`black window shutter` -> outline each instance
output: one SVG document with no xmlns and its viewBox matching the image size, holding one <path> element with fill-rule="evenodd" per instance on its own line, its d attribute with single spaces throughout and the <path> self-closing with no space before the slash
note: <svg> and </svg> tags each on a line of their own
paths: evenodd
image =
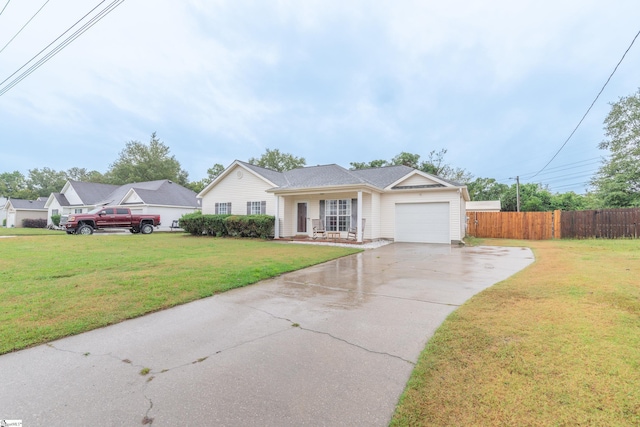
<svg viewBox="0 0 640 427">
<path fill-rule="evenodd" d="M 219 203 L 216 202 L 215 205 L 215 214 L 219 214 Z"/>
<path fill-rule="evenodd" d="M 261 201 L 261 211 L 260 211 L 262 215 L 266 214 L 266 201 Z"/>
<path fill-rule="evenodd" d="M 247 215 L 250 215 L 251 213 L 251 203 L 249 200 L 247 203 Z"/>
<path fill-rule="evenodd" d="M 232 212 L 232 207 L 230 206 L 232 206 L 231 202 L 228 202 L 227 205 L 227 214 L 229 214 L 229 216 Z"/>
<path fill-rule="evenodd" d="M 321 224 L 325 224 L 325 200 L 320 200 L 319 209 L 320 207 L 320 218 Z"/>
</svg>

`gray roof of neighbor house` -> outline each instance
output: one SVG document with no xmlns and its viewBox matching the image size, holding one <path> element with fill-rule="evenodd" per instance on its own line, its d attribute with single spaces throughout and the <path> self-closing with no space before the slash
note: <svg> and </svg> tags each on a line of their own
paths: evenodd
<svg viewBox="0 0 640 427">
<path fill-rule="evenodd" d="M 35 200 L 13 199 L 9 199 L 9 201 L 15 209 L 30 210 L 46 210 L 45 207 L 46 200 Z"/>
<path fill-rule="evenodd" d="M 96 205 L 102 200 L 119 188 L 119 185 L 104 184 L 69 180 L 71 185 L 85 205 Z"/>
<path fill-rule="evenodd" d="M 195 192 L 169 180 L 152 181 L 122 185 L 101 200 L 97 204 L 120 204 L 122 200 L 132 188 L 142 200 L 144 204 L 197 207 L 198 205 Z"/>
<path fill-rule="evenodd" d="M 70 203 L 64 194 L 60 193 L 51 193 L 58 202 L 60 206 L 70 206 Z"/>
</svg>

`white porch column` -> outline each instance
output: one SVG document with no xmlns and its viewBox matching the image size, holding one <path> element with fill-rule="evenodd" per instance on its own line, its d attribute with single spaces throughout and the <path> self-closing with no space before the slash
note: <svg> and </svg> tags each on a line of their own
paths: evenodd
<svg viewBox="0 0 640 427">
<path fill-rule="evenodd" d="M 363 241 L 362 218 L 362 191 L 358 191 L 357 196 L 357 242 L 361 242 Z"/>
<path fill-rule="evenodd" d="M 274 235 L 274 239 L 279 239 L 280 235 L 279 213 L 280 205 L 280 196 L 276 195 L 275 195 L 275 214 Z"/>
</svg>

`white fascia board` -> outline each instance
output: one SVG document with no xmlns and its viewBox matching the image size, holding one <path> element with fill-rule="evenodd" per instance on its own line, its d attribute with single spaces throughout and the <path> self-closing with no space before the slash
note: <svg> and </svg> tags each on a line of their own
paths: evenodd
<svg viewBox="0 0 640 427">
<path fill-rule="evenodd" d="M 128 191 L 118 203 L 115 204 L 118 205 L 123 205 L 125 204 L 127 199 L 131 197 L 132 195 L 136 194 L 143 202 L 142 204 L 144 204 L 144 201 L 136 192 L 134 188 L 133 187 L 128 190 Z M 135 202 L 138 203 L 140 202 Z"/>
<path fill-rule="evenodd" d="M 385 188 L 384 190 L 389 190 L 398 184 L 414 175 L 419 175 L 427 179 L 431 180 L 435 182 L 443 185 L 449 188 L 460 188 L 455 186 L 450 183 L 443 180 L 436 176 L 416 169 L 410 172 L 394 182 Z"/>
<path fill-rule="evenodd" d="M 51 193 L 48 198 L 46 203 L 45 203 L 44 207 L 48 209 L 53 201 L 55 197 L 53 194 L 54 193 Z"/>
</svg>

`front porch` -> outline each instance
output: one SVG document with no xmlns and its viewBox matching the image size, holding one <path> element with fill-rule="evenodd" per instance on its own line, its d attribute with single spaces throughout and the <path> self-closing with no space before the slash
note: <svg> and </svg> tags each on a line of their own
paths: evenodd
<svg viewBox="0 0 640 427">
<path fill-rule="evenodd" d="M 316 227 L 323 230 L 324 236 L 317 239 L 330 242 L 350 244 L 359 244 L 368 243 L 379 236 L 377 223 L 368 218 L 373 218 L 372 206 L 380 199 L 377 195 L 357 189 L 348 188 L 341 191 L 335 190 L 331 192 L 308 192 L 289 194 L 275 195 L 275 226 L 275 235 L 284 240 L 312 240 Z"/>
</svg>

